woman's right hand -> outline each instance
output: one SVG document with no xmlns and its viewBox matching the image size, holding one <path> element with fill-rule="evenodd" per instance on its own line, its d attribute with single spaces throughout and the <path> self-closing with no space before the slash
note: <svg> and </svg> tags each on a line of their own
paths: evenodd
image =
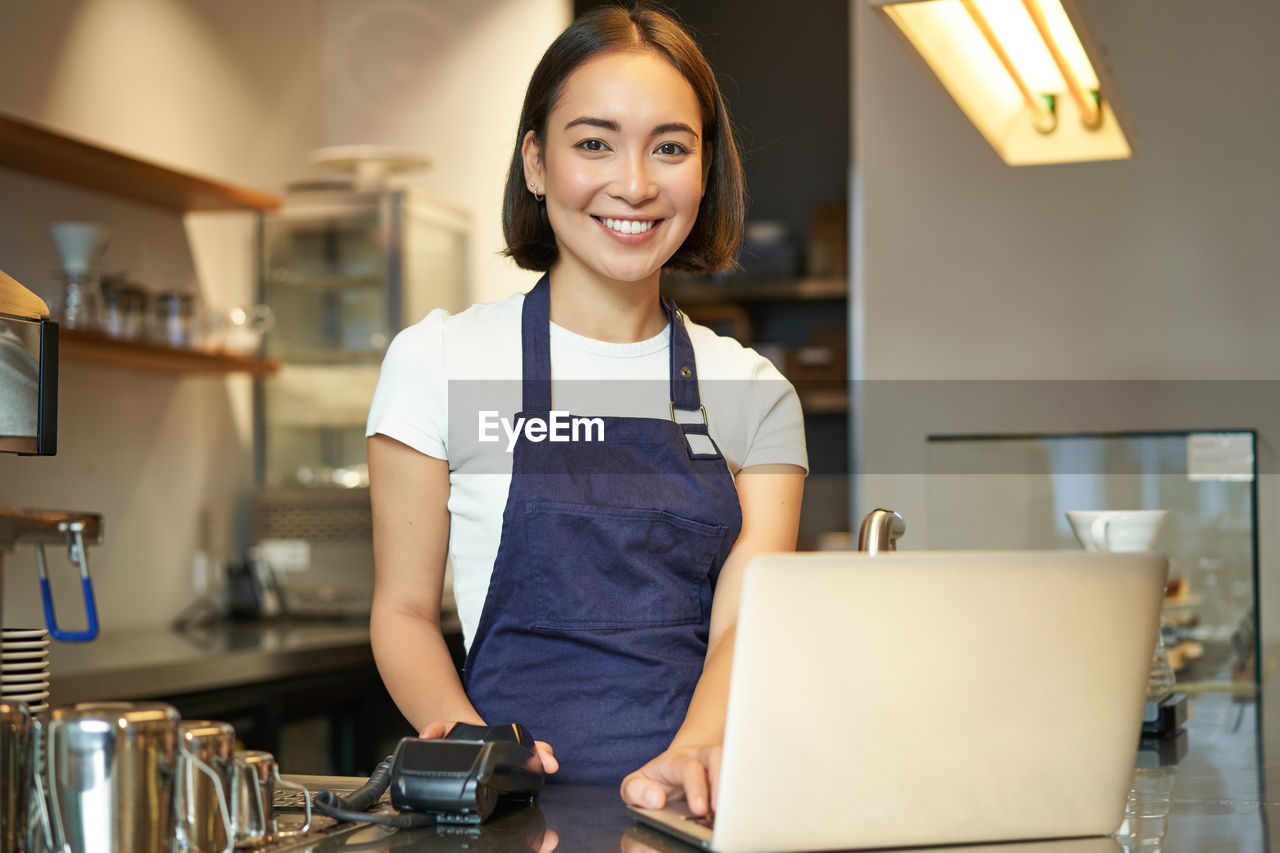
<svg viewBox="0 0 1280 853">
<path fill-rule="evenodd" d="M 459 721 L 448 721 L 436 720 L 429 723 L 419 731 L 418 737 L 424 739 L 440 739 L 445 737 Z M 543 765 L 544 771 L 550 774 L 555 773 L 558 769 L 558 762 L 555 757 L 552 747 L 548 743 L 541 741 L 535 741 L 535 748 Z"/>
</svg>

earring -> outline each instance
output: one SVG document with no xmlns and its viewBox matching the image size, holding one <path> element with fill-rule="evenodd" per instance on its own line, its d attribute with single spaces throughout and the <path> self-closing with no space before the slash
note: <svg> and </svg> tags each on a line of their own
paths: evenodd
<svg viewBox="0 0 1280 853">
<path fill-rule="evenodd" d="M 535 182 L 530 180 L 529 185 L 536 202 L 541 202 L 545 199 L 545 195 L 539 195 L 537 191 Z"/>
</svg>

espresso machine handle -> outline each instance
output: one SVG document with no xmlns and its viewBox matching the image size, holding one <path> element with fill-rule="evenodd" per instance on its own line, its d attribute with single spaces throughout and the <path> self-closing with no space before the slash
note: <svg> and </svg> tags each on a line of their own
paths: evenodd
<svg viewBox="0 0 1280 853">
<path fill-rule="evenodd" d="M 87 553 L 81 530 L 72 525 L 67 531 L 69 558 L 80 570 L 82 591 L 87 621 L 86 631 L 63 631 L 57 624 L 51 588 L 49 583 L 47 562 L 42 543 L 35 543 L 35 547 L 45 619 L 51 636 L 59 641 L 82 642 L 94 640 L 99 631 L 95 600 L 91 579 L 89 575 Z"/>
<path fill-rule="evenodd" d="M 857 550 L 873 555 L 881 552 L 897 550 L 897 542 L 905 533 L 905 523 L 901 515 L 893 510 L 877 508 L 864 517 L 858 534 Z"/>
</svg>

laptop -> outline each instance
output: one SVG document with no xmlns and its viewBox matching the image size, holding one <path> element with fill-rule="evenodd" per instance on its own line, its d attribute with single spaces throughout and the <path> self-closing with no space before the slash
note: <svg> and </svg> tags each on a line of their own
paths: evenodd
<svg viewBox="0 0 1280 853">
<path fill-rule="evenodd" d="M 692 819 L 679 801 L 662 810 L 628 809 L 639 821 L 718 853 L 875 848 L 1106 836 L 1120 826 L 1134 766 L 1167 568 L 1163 555 L 1147 553 L 903 551 L 870 556 L 852 551 L 759 556 L 745 570 L 735 646 L 717 809 L 713 822 Z"/>
</svg>

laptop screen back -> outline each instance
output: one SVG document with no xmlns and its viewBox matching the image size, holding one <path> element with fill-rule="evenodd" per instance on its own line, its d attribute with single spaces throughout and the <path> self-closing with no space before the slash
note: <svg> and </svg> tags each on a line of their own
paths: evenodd
<svg viewBox="0 0 1280 853">
<path fill-rule="evenodd" d="M 714 841 L 716 850 L 829 849 L 1100 835 L 1113 832 L 1121 820 L 1138 740 L 1167 564 L 1162 555 L 1061 552 L 903 552 L 869 556 L 850 552 L 768 555 L 747 567 L 739 616 Z"/>
</svg>

